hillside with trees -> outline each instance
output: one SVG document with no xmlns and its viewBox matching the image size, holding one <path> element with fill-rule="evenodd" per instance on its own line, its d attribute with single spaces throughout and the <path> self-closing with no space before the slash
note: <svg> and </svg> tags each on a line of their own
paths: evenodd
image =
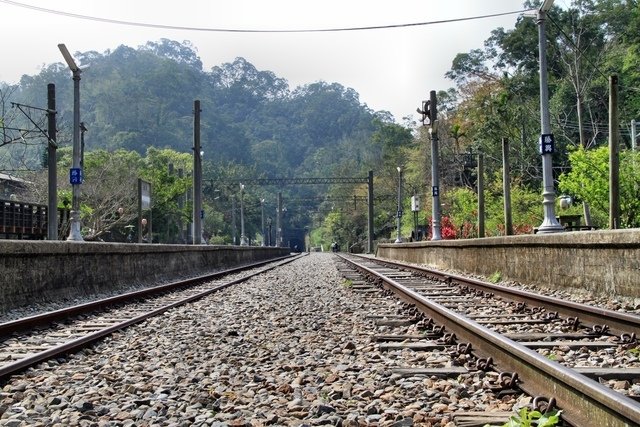
<svg viewBox="0 0 640 427">
<path fill-rule="evenodd" d="M 75 53 L 77 62 L 88 66 L 82 76 L 81 102 L 82 118 L 87 127 L 83 215 L 84 233 L 91 238 L 121 238 L 134 219 L 132 193 L 137 177 L 151 181 L 154 189 L 154 241 L 182 242 L 191 213 L 189 194 L 193 137 L 193 100 L 202 101 L 202 148 L 204 159 L 205 230 L 212 243 L 230 243 L 234 234 L 233 218 L 239 195 L 238 180 L 271 177 L 364 177 L 373 169 L 376 203 L 374 223 L 377 240 L 395 237 L 397 166 L 403 169 L 403 212 L 410 213 L 410 195 L 419 196 L 422 202 L 416 222 L 427 231 L 431 220 L 431 155 L 428 128 L 409 121 L 398 125 L 386 111 L 373 111 L 361 102 L 357 92 L 338 83 L 316 82 L 294 88 L 272 72 L 258 69 L 241 57 L 205 71 L 195 49 L 188 43 L 164 39 L 135 48 L 120 46 L 112 51 Z M 501 141 L 506 138 L 510 144 L 511 182 L 514 233 L 529 233 L 542 222 L 541 163 L 539 152 L 540 114 L 537 25 L 534 18 L 521 15 L 513 29 L 496 28 L 482 46 L 455 56 L 447 76 L 454 87 L 438 91 L 441 186 L 444 238 L 477 237 L 477 155 L 482 152 L 485 162 L 486 235 L 506 234 L 503 211 Z M 608 79 L 613 73 L 619 77 L 619 123 L 622 140 L 621 169 L 622 227 L 640 226 L 639 158 L 632 148 L 630 121 L 640 115 L 640 11 L 636 0 L 576 0 L 550 11 L 547 25 L 550 105 L 552 126 L 556 139 L 553 174 L 558 194 L 572 197 L 572 206 L 556 213 L 581 215 L 588 207 L 593 226 L 604 228 L 608 223 Z M 8 128 L 34 128 L 10 103 L 46 106 L 46 83 L 56 83 L 60 148 L 58 152 L 61 204 L 69 193 L 66 174 L 71 161 L 72 84 L 66 64 L 48 64 L 37 76 L 24 76 L 15 87 L 0 83 L 0 103 L 4 143 L 0 148 L 0 171 L 15 173 L 34 183 L 30 196 L 41 202 L 47 199 L 43 167 L 44 138 L 36 132 L 16 133 Z M 269 217 L 275 216 L 275 193 L 282 192 L 286 205 L 285 228 L 310 230 L 314 246 L 336 240 L 348 244 L 366 241 L 365 185 L 336 185 L 332 186 L 265 187 L 247 188 L 244 193 L 247 234 L 255 241 L 261 241 L 260 218 L 263 198 Z M 411 236 L 414 226 L 411 215 L 404 215 L 402 236 Z M 107 182 L 114 195 L 97 188 Z M 538 1 L 525 1 L 525 7 L 536 9 Z M 124 215 L 112 214 L 124 206 Z"/>
</svg>

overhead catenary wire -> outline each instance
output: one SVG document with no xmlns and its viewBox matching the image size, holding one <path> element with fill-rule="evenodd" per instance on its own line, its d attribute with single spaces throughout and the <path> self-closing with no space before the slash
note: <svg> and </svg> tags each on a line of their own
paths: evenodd
<svg viewBox="0 0 640 427">
<path fill-rule="evenodd" d="M 34 10 L 45 13 L 58 15 L 85 20 L 114 24 L 162 29 L 207 32 L 240 33 L 307 33 L 361 31 L 414 27 L 484 19 L 509 15 L 520 14 L 534 10 L 529 9 L 466 17 L 411 23 L 407 23 L 383 25 L 309 29 L 253 29 L 196 27 L 182 26 L 144 22 L 129 21 L 86 15 L 46 8 L 9 0 L 0 0 L 0 3 L 3 3 L 14 6 Z"/>
</svg>

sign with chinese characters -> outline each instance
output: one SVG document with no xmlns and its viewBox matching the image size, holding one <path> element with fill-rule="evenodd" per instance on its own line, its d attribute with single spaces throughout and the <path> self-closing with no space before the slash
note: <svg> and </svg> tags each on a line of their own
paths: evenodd
<svg viewBox="0 0 640 427">
<path fill-rule="evenodd" d="M 83 180 L 82 168 L 70 168 L 70 184 L 75 185 L 82 184 Z"/>
<path fill-rule="evenodd" d="M 555 142 L 553 134 L 541 134 L 539 144 L 539 150 L 541 155 L 548 154 L 553 154 L 555 150 Z"/>
</svg>

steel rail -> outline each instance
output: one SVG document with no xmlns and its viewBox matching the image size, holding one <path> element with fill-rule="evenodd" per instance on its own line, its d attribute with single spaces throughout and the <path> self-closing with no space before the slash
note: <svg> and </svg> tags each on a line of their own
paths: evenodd
<svg viewBox="0 0 640 427">
<path fill-rule="evenodd" d="M 514 288 L 502 286 L 450 273 L 439 271 L 434 269 L 386 260 L 375 259 L 376 262 L 410 271 L 431 275 L 449 282 L 472 287 L 476 289 L 482 290 L 512 301 L 524 302 L 530 305 L 543 307 L 549 311 L 554 311 L 566 317 L 576 317 L 583 323 L 591 325 L 601 325 L 604 320 L 611 332 L 619 335 L 633 333 L 640 338 L 640 316 L 611 310 L 556 298 Z M 375 260 L 371 257 L 355 255 L 363 259 Z"/>
<path fill-rule="evenodd" d="M 200 282 L 214 279 L 271 263 L 291 258 L 291 254 L 286 256 L 270 259 L 240 266 L 183 280 L 176 281 L 169 283 L 126 293 L 57 310 L 6 322 L 0 324 L 0 338 L 6 337 L 14 333 L 32 329 L 37 326 L 49 324 L 53 322 L 82 314 L 88 313 L 96 310 L 126 302 L 139 298 L 143 298 L 199 283 Z"/>
<path fill-rule="evenodd" d="M 0 367 L 0 380 L 4 380 L 11 375 L 28 367 L 60 355 L 72 352 L 85 347 L 92 343 L 97 341 L 114 332 L 122 329 L 163 313 L 175 307 L 189 303 L 207 296 L 208 295 L 228 287 L 245 281 L 251 278 L 291 262 L 307 254 L 303 254 L 298 256 L 293 256 L 283 257 L 265 262 L 256 263 L 262 265 L 269 263 L 278 262 L 250 274 L 213 287 L 204 291 L 170 303 L 145 313 L 99 330 L 32 355 Z M 195 280 L 205 280 L 205 275 L 197 279 L 188 279 L 184 282 L 192 282 Z M 137 292 L 126 294 L 130 296 Z M 85 307 L 92 303 L 82 305 Z M 131 299 L 137 299 L 134 295 Z M 119 302 L 125 302 L 121 298 Z M 247 269 L 244 265 L 242 269 Z M 209 276 L 214 276 L 220 272 Z"/>
<path fill-rule="evenodd" d="M 503 371 L 516 372 L 520 380 L 518 386 L 532 396 L 549 396 L 555 398 L 558 406 L 564 410 L 562 418 L 574 426 L 627 427 L 640 425 L 640 406 L 637 402 L 555 362 L 549 360 L 532 350 L 482 326 L 476 322 L 458 314 L 444 307 L 374 270 L 342 255 L 337 255 L 364 274 L 382 281 L 385 288 L 391 290 L 402 300 L 415 306 L 449 331 L 454 333 L 459 340 L 471 343 L 476 355 L 487 358 L 491 357 L 495 364 Z M 377 261 L 367 257 L 371 261 Z"/>
</svg>

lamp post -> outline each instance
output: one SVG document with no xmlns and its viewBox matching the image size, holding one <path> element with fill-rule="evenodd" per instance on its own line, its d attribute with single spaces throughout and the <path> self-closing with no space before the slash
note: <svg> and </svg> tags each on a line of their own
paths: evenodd
<svg viewBox="0 0 640 427">
<path fill-rule="evenodd" d="M 397 167 L 398 175 L 398 181 L 397 204 L 397 235 L 395 243 L 402 243 L 401 232 L 402 205 L 402 197 L 401 193 L 402 183 L 402 171 L 401 167 Z"/>
<path fill-rule="evenodd" d="M 555 193 L 553 180 L 552 157 L 554 150 L 554 138 L 551 132 L 549 108 L 549 100 L 547 76 L 546 44 L 545 25 L 546 15 L 553 4 L 553 0 L 544 0 L 543 4 L 537 12 L 537 18 L 539 41 L 539 57 L 540 91 L 541 134 L 539 143 L 540 151 L 542 157 L 543 181 L 543 202 L 544 217 L 543 222 L 538 228 L 538 233 L 551 233 L 565 230 L 557 220 L 555 214 Z"/>
<path fill-rule="evenodd" d="M 244 201 L 243 203 L 244 195 L 244 188 L 245 188 L 244 184 L 240 184 L 240 216 L 241 228 L 240 245 L 242 246 L 246 246 L 248 245 L 246 240 L 244 224 Z"/>
<path fill-rule="evenodd" d="M 266 245 L 265 240 L 266 240 L 265 231 L 265 220 L 264 205 L 265 199 L 263 198 L 260 200 L 261 204 L 261 232 L 263 237 L 261 246 L 265 246 Z"/>
<path fill-rule="evenodd" d="M 68 50 L 64 44 L 58 44 L 58 47 L 71 71 L 74 85 L 73 136 L 73 150 L 72 167 L 70 171 L 70 180 L 72 187 L 72 205 L 70 215 L 70 233 L 66 241 L 84 241 L 81 234 L 80 217 L 80 185 L 82 181 L 80 134 L 80 109 L 79 105 L 80 97 L 80 75 L 82 71 L 77 65 Z"/>
</svg>

